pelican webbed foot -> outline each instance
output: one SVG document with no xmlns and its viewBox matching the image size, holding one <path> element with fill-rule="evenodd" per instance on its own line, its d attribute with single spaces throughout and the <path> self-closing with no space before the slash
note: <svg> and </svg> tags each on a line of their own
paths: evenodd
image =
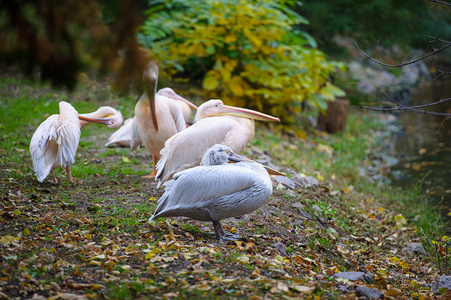
<svg viewBox="0 0 451 300">
<path fill-rule="evenodd" d="M 153 171 L 152 173 L 148 175 L 142 176 L 142 178 L 155 178 L 157 173 L 156 166 L 158 159 L 154 154 L 153 157 Z"/>
<path fill-rule="evenodd" d="M 153 171 L 151 174 L 147 175 L 141 176 L 141 178 L 155 178 L 156 175 L 156 171 Z"/>
<path fill-rule="evenodd" d="M 242 237 L 239 235 L 237 235 L 229 233 L 225 233 L 219 221 L 213 221 L 214 231 L 215 229 L 215 235 L 216 239 L 226 241 L 231 241 L 238 240 Z"/>
<path fill-rule="evenodd" d="M 59 183 L 58 182 L 57 178 L 56 178 L 54 173 L 52 169 L 51 174 L 53 179 L 53 183 L 55 184 Z"/>
</svg>

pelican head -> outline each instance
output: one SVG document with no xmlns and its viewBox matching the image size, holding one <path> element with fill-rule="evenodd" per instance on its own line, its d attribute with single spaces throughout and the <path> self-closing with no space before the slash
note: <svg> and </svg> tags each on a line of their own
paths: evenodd
<svg viewBox="0 0 451 300">
<path fill-rule="evenodd" d="M 119 128 L 123 121 L 123 118 L 120 112 L 111 107 L 107 106 L 103 106 L 96 111 L 92 113 L 86 114 L 79 114 L 78 117 L 81 121 L 81 127 L 85 127 L 88 123 L 96 123 L 100 124 L 105 125 L 111 129 Z M 100 118 L 94 116 L 105 116 Z"/>
<path fill-rule="evenodd" d="M 195 121 L 197 121 L 204 118 L 218 116 L 233 116 L 251 119 L 263 121 L 275 121 L 280 122 L 280 119 L 269 115 L 252 110 L 248 109 L 231 106 L 224 105 L 221 100 L 210 100 L 200 105 L 195 117 Z"/>
<path fill-rule="evenodd" d="M 185 103 L 192 109 L 197 110 L 198 108 L 198 107 L 186 99 L 177 94 L 172 88 L 166 87 L 167 88 L 160 89 L 157 94 L 158 95 L 164 96 L 172 99 L 181 101 Z"/>
<path fill-rule="evenodd" d="M 157 65 L 153 62 L 150 62 L 145 70 L 143 74 L 143 80 L 145 88 L 145 91 L 149 100 L 152 120 L 155 130 L 158 131 L 158 123 L 156 114 L 155 101 L 155 96 L 157 87 L 159 70 Z"/>
<path fill-rule="evenodd" d="M 243 156 L 239 155 L 235 153 L 228 147 L 220 144 L 216 144 L 208 149 L 202 158 L 201 165 L 207 166 L 220 165 L 226 164 L 229 162 L 242 162 L 260 164 Z M 286 174 L 278 171 L 267 166 L 262 165 L 265 169 L 270 175 L 275 175 L 286 176 Z"/>
</svg>

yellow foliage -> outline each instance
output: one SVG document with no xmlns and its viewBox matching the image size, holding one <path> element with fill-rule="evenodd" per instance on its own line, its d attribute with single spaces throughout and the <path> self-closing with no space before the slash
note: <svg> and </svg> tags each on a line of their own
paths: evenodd
<svg viewBox="0 0 451 300">
<path fill-rule="evenodd" d="M 186 68 L 190 68 L 197 73 L 196 63 L 203 62 L 202 67 L 214 65 L 204 73 L 203 86 L 211 98 L 219 98 L 228 104 L 256 109 L 280 117 L 283 123 L 294 123 L 301 110 L 300 102 L 307 101 L 324 111 L 327 101 L 333 100 L 336 96 L 343 96 L 344 92 L 329 82 L 329 74 L 333 73 L 337 67 L 342 67 L 342 64 L 327 61 L 324 53 L 308 45 L 308 41 L 294 25 L 306 22 L 302 17 L 288 13 L 289 9 L 277 9 L 273 0 L 265 0 L 255 1 L 239 0 L 231 2 L 204 0 L 197 2 L 186 2 L 181 10 L 172 13 L 171 34 L 166 38 L 149 43 L 152 51 L 163 64 L 165 74 L 175 78 Z M 160 24 L 168 21 L 151 15 L 148 22 Z M 147 33 L 152 34 L 152 26 Z M 146 25 L 143 32 L 146 34 Z"/>
</svg>

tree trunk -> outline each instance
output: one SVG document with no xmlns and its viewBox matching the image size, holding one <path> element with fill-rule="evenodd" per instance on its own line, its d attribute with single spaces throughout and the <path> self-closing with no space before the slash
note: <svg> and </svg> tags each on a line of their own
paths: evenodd
<svg viewBox="0 0 451 300">
<path fill-rule="evenodd" d="M 319 112 L 318 119 L 318 129 L 322 131 L 326 131 L 330 133 L 343 132 L 345 129 L 348 117 L 348 113 L 350 105 L 348 99 L 342 98 L 337 98 L 333 101 L 329 101 L 328 106 L 326 112 L 326 116 Z"/>
</svg>

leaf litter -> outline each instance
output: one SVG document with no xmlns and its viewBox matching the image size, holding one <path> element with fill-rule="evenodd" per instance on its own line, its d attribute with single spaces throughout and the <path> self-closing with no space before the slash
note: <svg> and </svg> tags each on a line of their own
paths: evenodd
<svg viewBox="0 0 451 300">
<path fill-rule="evenodd" d="M 351 190 L 335 192 L 325 185 L 294 190 L 285 188 L 276 189 L 268 204 L 252 214 L 224 221 L 225 230 L 238 233 L 243 237 L 240 241 L 221 242 L 214 240 L 211 224 L 182 218 L 163 220 L 148 225 L 147 220 L 155 208 L 162 191 L 156 190 L 153 182 L 144 182 L 142 189 L 133 187 L 136 178 L 119 176 L 115 179 L 119 184 L 102 176 L 70 185 L 37 184 L 30 176 L 15 184 L 2 176 L 2 189 L 5 193 L 1 200 L 1 236 L 0 291 L 3 298 L 66 299 L 122 298 L 147 298 L 151 296 L 168 299 L 197 297 L 262 299 L 267 298 L 353 298 L 355 286 L 365 285 L 383 292 L 387 298 L 416 298 L 431 297 L 430 284 L 437 275 L 427 258 L 406 255 L 401 247 L 415 236 L 415 230 L 409 227 L 404 216 L 380 207 L 371 199 L 359 200 Z M 358 282 L 333 277 L 343 271 L 363 271 L 373 279 L 368 282 Z M 343 201 L 354 201 L 355 206 L 344 205 Z M 346 286 L 346 293 L 339 289 L 340 284 Z M 92 199 L 102 199 L 93 204 Z"/>
</svg>

